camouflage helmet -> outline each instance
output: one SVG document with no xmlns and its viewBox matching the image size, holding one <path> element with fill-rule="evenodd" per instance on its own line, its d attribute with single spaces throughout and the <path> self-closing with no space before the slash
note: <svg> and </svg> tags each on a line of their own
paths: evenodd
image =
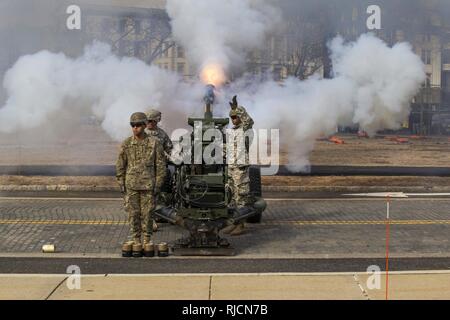
<svg viewBox="0 0 450 320">
<path fill-rule="evenodd" d="M 238 105 L 237 98 L 237 96 L 234 96 L 232 100 L 232 102 L 230 102 L 230 105 L 231 109 L 229 114 L 230 118 L 235 117 L 239 117 L 241 118 L 246 112 L 244 108 L 244 107 Z"/>
<path fill-rule="evenodd" d="M 161 121 L 161 115 L 162 115 L 160 111 L 153 109 L 147 113 L 147 117 L 149 121 L 153 120 L 159 122 Z"/>
<path fill-rule="evenodd" d="M 238 116 L 237 111 L 236 109 L 231 109 L 229 113 L 230 118 L 232 118 Z"/>
<path fill-rule="evenodd" d="M 141 112 L 135 112 L 137 113 L 133 113 L 130 118 L 130 123 L 139 123 L 141 122 L 146 123 L 148 121 L 146 116 L 145 113 Z"/>
<path fill-rule="evenodd" d="M 230 117 L 237 117 L 242 118 L 243 114 L 244 116 L 246 112 L 245 109 L 241 106 L 238 107 L 234 109 L 231 109 L 231 110 L 229 114 Z"/>
<path fill-rule="evenodd" d="M 229 114 L 230 118 L 232 118 L 238 116 L 237 110 L 238 104 L 237 100 L 237 96 L 235 95 L 232 100 L 232 102 L 229 102 L 231 109 Z"/>
</svg>

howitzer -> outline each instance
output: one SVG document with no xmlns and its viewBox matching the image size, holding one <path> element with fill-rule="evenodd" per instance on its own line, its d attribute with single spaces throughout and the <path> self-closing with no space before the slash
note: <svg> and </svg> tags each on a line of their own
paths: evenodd
<svg viewBox="0 0 450 320">
<path fill-rule="evenodd" d="M 230 205 L 232 193 L 228 185 L 228 166 L 225 160 L 220 163 L 205 163 L 204 159 L 194 159 L 195 155 L 194 149 L 201 147 L 202 155 L 205 148 L 215 142 L 215 137 L 205 139 L 205 131 L 209 129 L 220 130 L 222 140 L 218 143 L 223 147 L 226 142 L 225 128 L 229 122 L 229 118 L 214 118 L 212 108 L 215 100 L 214 89 L 213 85 L 208 85 L 204 99 L 205 105 L 204 118 L 189 118 L 188 123 L 193 129 L 191 136 L 191 142 L 190 163 L 184 162 L 171 166 L 163 190 L 167 195 L 164 205 L 160 205 L 154 210 L 154 215 L 189 230 L 189 236 L 178 240 L 172 247 L 173 254 L 178 255 L 234 255 L 234 249 L 227 240 L 219 235 L 220 230 L 232 224 L 237 224 L 244 220 L 251 222 L 259 222 L 267 204 L 261 197 L 261 188 L 260 169 L 256 167 L 250 167 L 250 188 L 252 195 L 255 200 L 251 206 L 237 209 Z M 194 132 L 201 127 L 201 141 L 195 138 Z"/>
</svg>

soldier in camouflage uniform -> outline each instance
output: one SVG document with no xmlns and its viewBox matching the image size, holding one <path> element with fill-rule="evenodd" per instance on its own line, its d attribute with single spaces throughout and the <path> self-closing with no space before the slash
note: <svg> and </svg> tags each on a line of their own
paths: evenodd
<svg viewBox="0 0 450 320">
<path fill-rule="evenodd" d="M 162 115 L 160 111 L 152 109 L 147 114 L 148 121 L 147 128 L 146 132 L 150 135 L 155 137 L 160 140 L 163 147 L 166 159 L 168 162 L 170 159 L 173 147 L 173 144 L 168 135 L 165 131 L 158 126 L 158 124 L 161 120 Z M 165 193 L 161 193 L 157 200 L 157 204 L 164 203 L 164 200 L 167 195 Z M 155 221 L 153 221 L 153 226 L 155 232 L 158 227 Z M 167 169 L 165 174 L 169 174 Z"/>
<path fill-rule="evenodd" d="M 147 116 L 143 113 L 134 113 L 131 117 L 130 122 L 133 132 L 133 136 L 126 139 L 122 144 L 116 164 L 116 177 L 125 199 L 125 208 L 129 215 L 130 231 L 130 238 L 128 244 L 132 243 L 134 256 L 135 251 L 142 251 L 141 237 L 143 232 L 144 240 L 144 244 L 150 242 L 152 234 L 152 218 L 151 213 L 155 205 L 155 198 L 159 193 L 164 180 L 165 171 L 166 167 L 164 153 L 162 146 L 159 140 L 146 134 L 145 129 L 147 122 Z"/>
<path fill-rule="evenodd" d="M 157 110 L 151 110 L 147 115 L 148 121 L 147 128 L 146 132 L 150 135 L 155 137 L 159 139 L 162 144 L 167 160 L 169 160 L 173 148 L 173 144 L 166 132 L 157 125 L 161 120 L 161 112 Z"/>
<path fill-rule="evenodd" d="M 246 137 L 245 133 L 253 127 L 254 121 L 249 115 L 244 107 L 238 105 L 236 95 L 230 103 L 231 108 L 230 115 L 233 125 L 233 133 L 229 142 L 232 144 L 232 156 L 227 155 L 230 162 L 228 164 L 229 185 L 232 192 L 232 206 L 239 208 L 252 205 L 252 198 L 250 194 L 250 183 L 249 170 L 250 166 L 249 159 L 249 147 L 251 143 L 252 136 L 250 135 Z M 239 224 L 230 226 L 224 229 L 223 232 L 232 235 L 239 235 L 243 233 L 244 229 L 244 222 Z"/>
</svg>

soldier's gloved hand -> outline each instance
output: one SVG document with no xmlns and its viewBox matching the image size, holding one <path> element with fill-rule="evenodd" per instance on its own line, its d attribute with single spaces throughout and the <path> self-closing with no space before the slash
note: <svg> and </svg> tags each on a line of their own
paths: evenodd
<svg viewBox="0 0 450 320">
<path fill-rule="evenodd" d="M 120 187 L 120 191 L 123 195 L 124 194 L 126 193 L 126 189 L 124 185 L 121 185 Z"/>
<path fill-rule="evenodd" d="M 231 109 L 233 109 L 233 110 L 237 108 L 238 107 L 237 96 L 235 95 L 232 100 L 233 101 L 229 102 Z"/>
</svg>

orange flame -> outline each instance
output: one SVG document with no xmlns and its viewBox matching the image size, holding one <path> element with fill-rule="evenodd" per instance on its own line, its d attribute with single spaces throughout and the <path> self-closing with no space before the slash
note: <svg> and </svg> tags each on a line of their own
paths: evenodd
<svg viewBox="0 0 450 320">
<path fill-rule="evenodd" d="M 217 64 L 206 64 L 208 65 L 204 66 L 200 74 L 200 77 L 202 81 L 206 84 L 211 84 L 217 87 L 218 87 L 225 83 L 226 79 L 225 73 L 221 65 Z"/>
</svg>

